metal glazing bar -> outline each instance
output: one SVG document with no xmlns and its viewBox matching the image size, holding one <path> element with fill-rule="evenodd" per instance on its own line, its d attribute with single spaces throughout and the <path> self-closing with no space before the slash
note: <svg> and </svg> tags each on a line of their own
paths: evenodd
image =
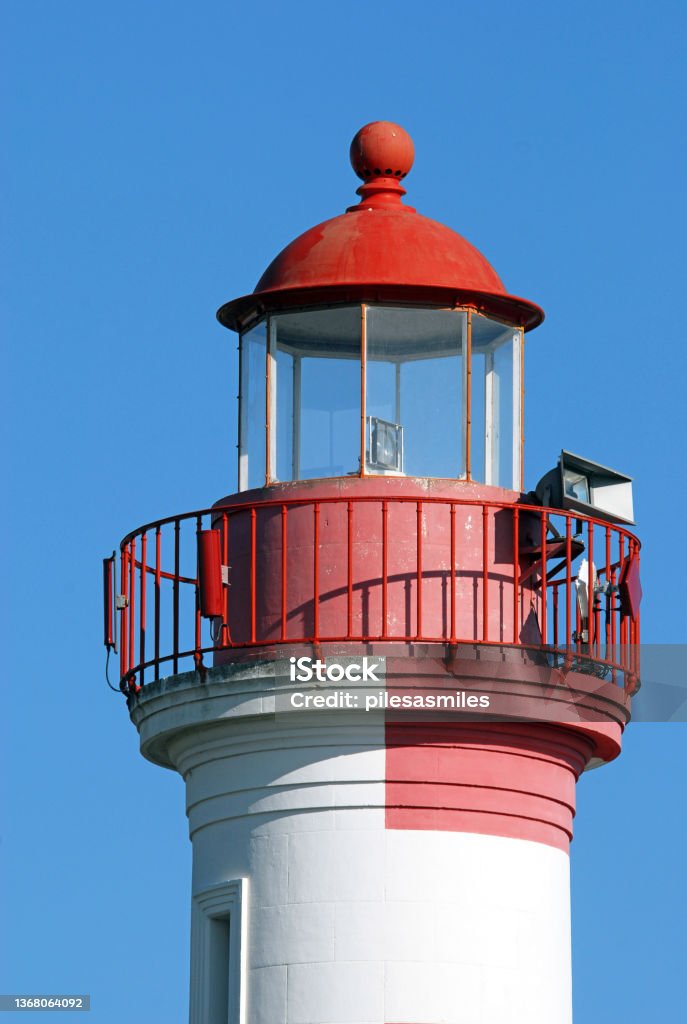
<svg viewBox="0 0 687 1024">
<path fill-rule="evenodd" d="M 300 356 L 294 354 L 293 359 L 293 394 L 292 398 L 293 412 L 292 465 L 292 480 L 300 480 L 301 424 L 301 389 L 302 369 Z"/>
<path fill-rule="evenodd" d="M 245 385 L 244 376 L 247 375 L 249 362 L 245 350 L 245 340 L 243 334 L 239 338 L 239 374 L 238 415 L 238 440 L 237 444 L 238 456 L 238 490 L 242 491 L 248 489 L 248 454 L 246 450 L 248 437 L 247 423 L 248 415 L 247 403 L 248 399 L 248 389 Z"/>
<path fill-rule="evenodd" d="M 271 357 L 270 344 L 269 317 L 266 324 L 265 343 L 265 395 L 264 393 L 265 407 L 265 485 L 267 486 L 270 481 L 270 460 L 271 414 Z"/>
<path fill-rule="evenodd" d="M 498 445 L 499 423 L 499 382 L 495 367 L 494 352 L 487 352 L 485 359 L 485 379 L 484 400 L 485 422 L 484 465 L 484 482 L 488 485 L 499 485 Z"/>
<path fill-rule="evenodd" d="M 466 385 L 464 420 L 465 424 L 465 467 L 466 479 L 471 480 L 471 411 L 472 405 L 471 401 L 472 387 L 472 353 L 471 349 L 472 337 L 472 310 L 467 310 L 466 365 L 465 373 Z"/>
<path fill-rule="evenodd" d="M 360 467 L 359 472 L 360 476 L 364 476 L 366 471 L 366 382 L 367 360 L 367 306 L 362 303 L 361 310 L 361 384 L 360 417 Z"/>
<path fill-rule="evenodd" d="M 517 490 L 523 490 L 525 476 L 524 459 L 525 433 L 525 405 L 524 401 L 525 391 L 525 384 L 524 361 L 525 337 L 524 330 L 520 329 L 520 432 L 520 480 Z"/>
<path fill-rule="evenodd" d="M 266 483 L 268 484 L 277 478 L 277 423 L 278 389 L 279 384 L 278 376 L 276 337 L 277 333 L 276 324 L 273 318 L 269 317 L 267 323 L 266 343 L 267 353 L 267 391 L 266 395 L 267 415 L 266 460 Z"/>
<path fill-rule="evenodd" d="M 394 407 L 395 405 L 394 419 L 396 424 L 401 424 L 401 362 L 398 358 L 394 364 L 395 384 L 395 398 Z"/>
<path fill-rule="evenodd" d="M 521 479 L 521 424 L 520 420 L 521 412 L 521 377 L 522 361 L 521 357 L 522 331 L 515 330 L 512 337 L 512 373 L 511 392 L 512 414 L 512 442 L 511 446 L 512 458 L 511 478 L 510 483 L 514 490 L 520 492 L 522 488 Z"/>
</svg>

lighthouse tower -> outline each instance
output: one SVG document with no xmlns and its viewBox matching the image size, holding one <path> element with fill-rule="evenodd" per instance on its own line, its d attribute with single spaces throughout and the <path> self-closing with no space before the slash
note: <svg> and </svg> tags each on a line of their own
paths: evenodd
<svg viewBox="0 0 687 1024">
<path fill-rule="evenodd" d="M 268 265 L 254 292 L 223 305 L 217 318 L 240 337 L 238 490 L 207 508 L 160 520 L 125 536 L 117 559 L 105 560 L 105 640 L 120 651 L 121 685 L 146 758 L 183 776 L 193 853 L 190 1024 L 566 1024 L 571 1020 L 570 849 L 577 777 L 617 756 L 637 675 L 639 543 L 603 494 L 616 499 L 628 479 L 564 452 L 556 472 L 535 492 L 526 493 L 523 478 L 523 371 L 526 334 L 544 319 L 537 305 L 509 294 L 486 259 L 455 231 L 423 216 L 402 200 L 415 153 L 409 135 L 394 123 L 376 122 L 361 128 L 350 147 L 361 202 L 296 238 Z"/>
</svg>

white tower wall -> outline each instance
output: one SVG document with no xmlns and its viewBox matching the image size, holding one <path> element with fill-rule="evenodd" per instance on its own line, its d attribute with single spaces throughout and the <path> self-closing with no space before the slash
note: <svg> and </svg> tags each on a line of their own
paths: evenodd
<svg viewBox="0 0 687 1024">
<path fill-rule="evenodd" d="M 234 671 L 226 680 L 199 687 L 193 676 L 151 687 L 133 711 L 146 755 L 179 771 L 185 779 L 193 858 L 193 896 L 191 1024 L 444 1024 L 481 1024 L 507 1020 L 513 1024 L 568 1024 L 571 1018 L 569 861 L 566 852 L 540 842 L 477 833 L 387 828 L 385 725 L 382 713 L 320 712 L 274 715 L 274 691 L 290 685 L 272 669 Z"/>
</svg>

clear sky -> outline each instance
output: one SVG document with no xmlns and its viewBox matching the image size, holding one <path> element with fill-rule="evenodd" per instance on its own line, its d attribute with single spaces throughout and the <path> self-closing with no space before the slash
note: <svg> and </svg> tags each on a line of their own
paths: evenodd
<svg viewBox="0 0 687 1024">
<path fill-rule="evenodd" d="M 512 292 L 542 304 L 548 315 L 527 346 L 526 485 L 532 488 L 563 446 L 633 475 L 643 555 L 643 640 L 684 644 L 685 382 L 685 53 L 687 10 L 683 0 L 546 2 L 302 3 L 147 0 L 2 0 L 3 355 L 3 689 L 2 942 L 0 991 L 91 992 L 93 1024 L 185 1021 L 187 1015 L 190 867 L 182 781 L 143 760 L 121 699 L 105 687 L 101 624 L 101 558 L 138 524 L 207 505 L 235 487 L 236 338 L 218 326 L 213 313 L 222 302 L 251 290 L 267 263 L 295 234 L 351 205 L 357 183 L 348 163 L 348 144 L 360 125 L 381 118 L 400 122 L 416 141 L 416 164 L 406 183 L 412 205 L 461 232 L 485 253 Z M 621 760 L 581 780 L 573 852 L 574 991 L 578 1024 L 680 1019 L 684 1000 L 685 725 L 631 725 Z"/>
</svg>

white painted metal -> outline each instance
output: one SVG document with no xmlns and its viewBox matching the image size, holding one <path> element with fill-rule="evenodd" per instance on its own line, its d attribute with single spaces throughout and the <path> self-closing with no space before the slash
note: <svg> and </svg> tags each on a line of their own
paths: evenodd
<svg viewBox="0 0 687 1024">
<path fill-rule="evenodd" d="M 515 491 L 521 491 L 523 486 L 521 476 L 522 414 L 521 390 L 523 385 L 521 378 L 522 360 L 522 348 L 523 342 L 522 331 L 516 331 L 513 336 L 512 356 L 513 360 L 512 375 L 512 407 L 513 411 L 512 438 L 512 486 Z"/>
<path fill-rule="evenodd" d="M 247 421 L 247 393 L 246 381 L 248 362 L 247 343 L 245 338 L 242 334 L 239 343 L 240 348 L 239 369 L 239 400 L 238 449 L 239 453 L 238 466 L 238 487 L 240 492 L 248 489 L 248 454 L 246 450 L 248 434 Z"/>
<path fill-rule="evenodd" d="M 485 357 L 485 455 L 484 480 L 487 485 L 498 484 L 499 476 L 498 468 L 499 438 L 499 418 L 500 414 L 499 401 L 499 381 L 495 366 L 494 351 L 490 350 Z"/>
<path fill-rule="evenodd" d="M 293 393 L 292 397 L 293 409 L 292 444 L 292 477 L 295 481 L 300 479 L 301 424 L 301 356 L 293 355 Z"/>
<path fill-rule="evenodd" d="M 269 404 L 269 421 L 270 425 L 269 438 L 269 451 L 268 480 L 272 481 L 277 479 L 277 412 L 278 390 L 277 357 L 277 328 L 276 323 L 271 317 L 268 321 L 267 356 L 269 367 L 269 393 L 267 397 Z"/>
</svg>

